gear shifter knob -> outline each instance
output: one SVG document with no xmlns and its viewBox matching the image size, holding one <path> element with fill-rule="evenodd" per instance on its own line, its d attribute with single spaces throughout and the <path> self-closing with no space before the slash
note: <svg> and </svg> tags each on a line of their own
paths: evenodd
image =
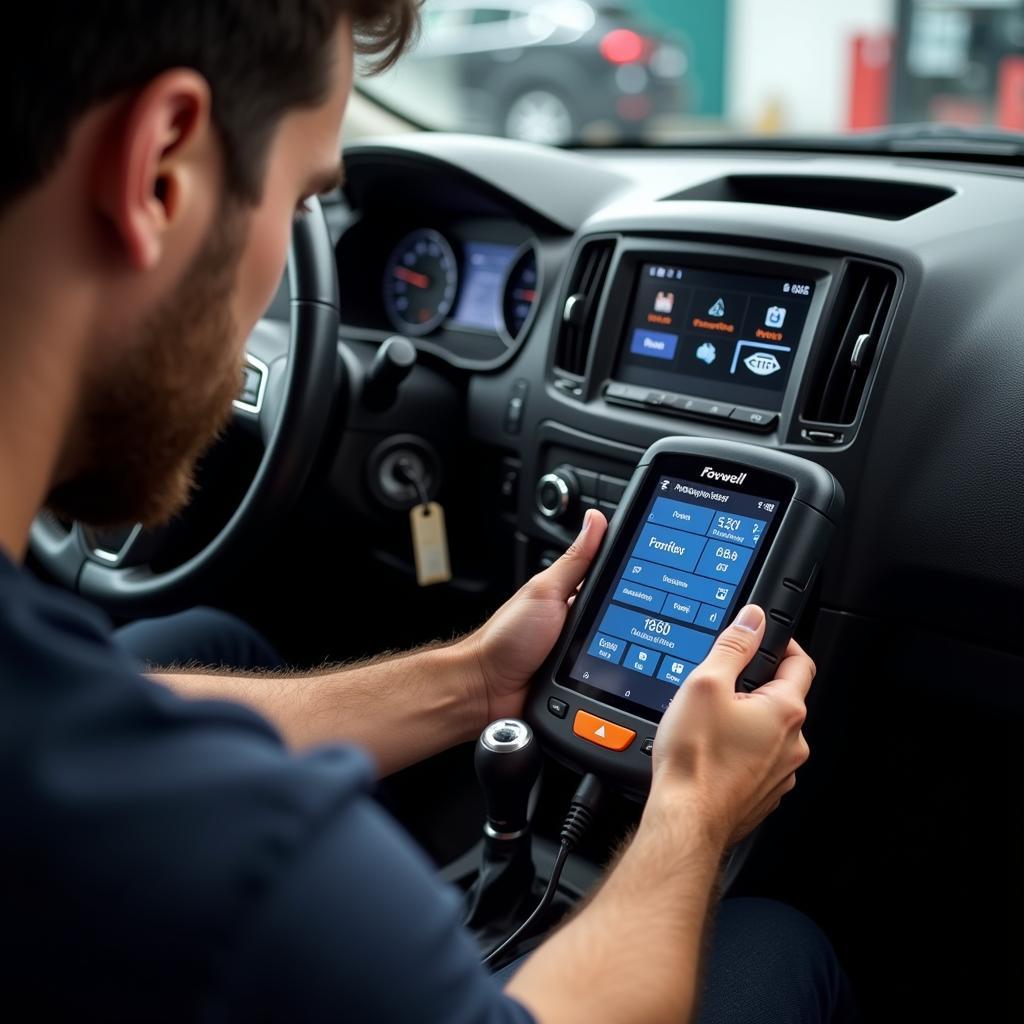
<svg viewBox="0 0 1024 1024">
<path fill-rule="evenodd" d="M 508 718 L 495 720 L 485 728 L 479 739 L 475 753 L 475 768 L 484 795 L 486 815 L 485 832 L 491 839 L 506 840 L 518 839 L 527 830 L 529 797 L 539 774 L 542 757 L 531 728 L 521 720 Z"/>
</svg>

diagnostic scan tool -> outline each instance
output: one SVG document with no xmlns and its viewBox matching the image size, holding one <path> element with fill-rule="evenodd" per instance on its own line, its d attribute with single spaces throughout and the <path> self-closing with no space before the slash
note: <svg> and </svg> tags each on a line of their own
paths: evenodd
<svg viewBox="0 0 1024 1024">
<path fill-rule="evenodd" d="M 803 610 L 843 506 L 842 488 L 827 470 L 799 457 L 750 445 L 705 439 L 666 438 L 645 452 L 630 482 L 598 559 L 572 609 L 563 635 L 532 685 L 527 714 L 547 750 L 576 769 L 594 772 L 640 793 L 649 787 L 654 732 L 666 707 L 709 651 L 717 635 L 746 603 L 760 604 L 767 616 L 763 645 L 739 679 L 738 686 L 749 691 L 772 678 Z"/>
</svg>

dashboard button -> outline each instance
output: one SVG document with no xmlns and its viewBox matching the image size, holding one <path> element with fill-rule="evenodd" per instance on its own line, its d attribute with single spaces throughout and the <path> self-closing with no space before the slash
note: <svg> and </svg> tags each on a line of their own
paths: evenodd
<svg viewBox="0 0 1024 1024">
<path fill-rule="evenodd" d="M 513 384 L 506 409 L 505 422 L 505 431 L 510 434 L 518 434 L 521 428 L 524 409 L 529 385 L 526 380 L 520 379 Z"/>
<path fill-rule="evenodd" d="M 774 427 L 778 419 L 778 414 L 771 412 L 742 407 L 738 407 L 733 410 L 730 419 L 760 429 L 766 430 Z"/>
<path fill-rule="evenodd" d="M 652 737 L 644 738 L 641 748 L 641 753 L 651 756 L 653 752 L 654 738 Z"/>
<path fill-rule="evenodd" d="M 628 748 L 637 735 L 634 731 L 601 718 L 583 710 L 578 710 L 573 723 L 574 734 L 609 750 L 622 751 Z"/>
<path fill-rule="evenodd" d="M 547 703 L 548 711 L 557 718 L 565 719 L 568 709 L 567 703 L 554 697 L 549 697 Z"/>
<path fill-rule="evenodd" d="M 510 398 L 506 413 L 505 426 L 506 433 L 513 434 L 518 434 L 520 430 L 521 426 L 524 402 L 523 397 L 517 395 Z"/>
<path fill-rule="evenodd" d="M 580 491 L 573 472 L 563 466 L 541 477 L 535 490 L 535 501 L 537 509 L 545 518 L 558 519 L 566 515 Z"/>
<path fill-rule="evenodd" d="M 632 385 L 611 382 L 607 385 L 605 391 L 605 397 L 614 401 L 625 401 L 639 403 L 646 403 L 649 389 Z"/>
<path fill-rule="evenodd" d="M 596 472 L 576 467 L 573 468 L 580 487 L 581 495 L 588 496 L 594 498 L 599 497 L 598 475 Z"/>
<path fill-rule="evenodd" d="M 722 419 L 729 419 L 734 411 L 735 406 L 713 402 L 709 402 L 706 414 L 710 417 Z"/>
<path fill-rule="evenodd" d="M 515 512 L 518 501 L 521 464 L 517 459 L 507 458 L 502 461 L 500 489 L 500 495 L 503 508 L 507 511 Z"/>
<path fill-rule="evenodd" d="M 654 406 L 660 406 L 665 405 L 671 396 L 665 392 L 659 391 L 649 391 L 646 396 L 645 403 Z"/>
<path fill-rule="evenodd" d="M 683 413 L 688 413 L 701 414 L 704 408 L 710 404 L 704 400 L 683 395 L 674 394 L 676 395 L 670 395 L 668 404 L 674 409 Z"/>
<path fill-rule="evenodd" d="M 668 403 L 670 407 L 679 412 L 685 414 L 723 419 L 728 419 L 734 408 L 733 406 L 704 399 L 680 395 L 671 395 Z"/>
<path fill-rule="evenodd" d="M 609 502 L 618 503 L 622 498 L 629 481 L 613 477 L 602 475 L 598 476 L 598 486 L 597 495 L 600 500 Z"/>
</svg>

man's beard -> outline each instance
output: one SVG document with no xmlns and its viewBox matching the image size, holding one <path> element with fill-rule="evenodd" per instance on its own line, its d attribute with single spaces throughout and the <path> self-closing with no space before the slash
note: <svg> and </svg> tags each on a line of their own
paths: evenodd
<svg viewBox="0 0 1024 1024">
<path fill-rule="evenodd" d="M 143 336 L 113 373 L 92 376 L 67 452 L 68 476 L 55 484 L 46 505 L 60 517 L 96 526 L 112 526 L 135 522 L 154 527 L 167 521 L 188 503 L 195 484 L 195 467 L 200 457 L 227 425 L 242 379 L 243 353 L 238 349 L 231 300 L 245 239 L 246 221 L 240 209 L 224 215 L 167 302 L 142 327 Z"/>
</svg>

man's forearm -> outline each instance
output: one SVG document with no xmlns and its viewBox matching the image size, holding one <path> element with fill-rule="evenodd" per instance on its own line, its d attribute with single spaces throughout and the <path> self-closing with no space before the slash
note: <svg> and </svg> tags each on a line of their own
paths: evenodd
<svg viewBox="0 0 1024 1024">
<path fill-rule="evenodd" d="M 508 985 L 507 991 L 530 1009 L 542 1024 L 560 1024 L 567 1021 L 626 1022 L 633 1024 L 678 1024 L 691 1018 L 697 1000 L 704 926 L 711 905 L 724 844 L 703 827 L 699 814 L 684 795 L 660 795 L 656 806 L 649 805 L 637 834 L 590 904 L 535 952 Z"/>
<path fill-rule="evenodd" d="M 456 744 L 474 738 L 486 716 L 472 678 L 476 663 L 464 645 L 456 643 L 313 674 L 276 675 L 268 674 L 240 675 L 169 671 L 155 676 L 184 698 L 225 700 L 248 706 L 270 721 L 292 748 L 301 749 L 340 741 L 361 746 L 373 755 L 383 776 Z"/>
</svg>

